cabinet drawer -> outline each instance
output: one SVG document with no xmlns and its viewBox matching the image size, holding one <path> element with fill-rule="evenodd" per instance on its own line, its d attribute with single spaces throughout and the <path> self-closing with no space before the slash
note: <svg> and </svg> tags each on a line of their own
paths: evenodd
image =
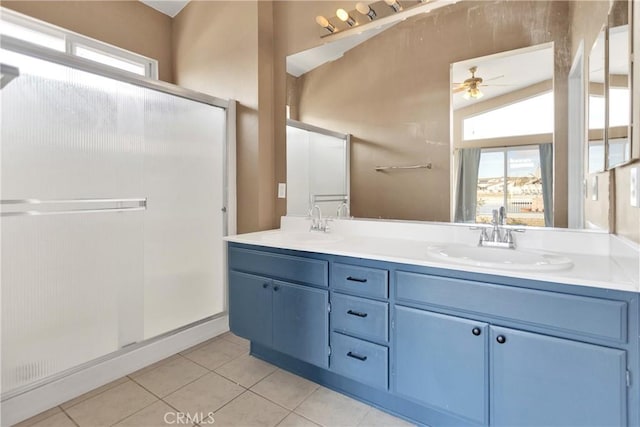
<svg viewBox="0 0 640 427">
<path fill-rule="evenodd" d="M 280 279 L 320 286 L 328 286 L 328 261 L 311 259 L 241 248 L 229 247 L 229 269 L 267 276 Z"/>
<path fill-rule="evenodd" d="M 333 288 L 350 292 L 365 296 L 381 298 L 388 298 L 388 271 L 374 268 L 356 266 L 338 263 L 333 263 L 331 271 L 331 282 Z"/>
<path fill-rule="evenodd" d="M 381 341 L 388 341 L 388 303 L 370 300 L 362 298 L 333 293 L 331 299 L 331 311 L 330 316 L 332 328 L 337 331 L 357 335 L 364 338 Z"/>
<path fill-rule="evenodd" d="M 400 271 L 397 274 L 397 300 L 439 307 L 443 307 L 518 321 L 522 323 L 594 338 L 625 342 L 627 338 L 627 303 L 623 301 L 608 300 L 544 291 L 518 288 Z"/>
<path fill-rule="evenodd" d="M 330 369 L 335 372 L 360 382 L 377 388 L 388 389 L 388 348 L 383 346 L 371 343 L 334 332 L 331 335 L 331 346 Z"/>
</svg>

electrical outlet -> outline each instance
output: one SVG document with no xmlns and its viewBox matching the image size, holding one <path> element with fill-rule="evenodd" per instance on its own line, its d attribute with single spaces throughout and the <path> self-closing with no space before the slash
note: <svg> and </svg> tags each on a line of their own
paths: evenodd
<svg viewBox="0 0 640 427">
<path fill-rule="evenodd" d="M 278 198 L 286 198 L 286 183 L 279 183 L 278 186 Z"/>
<path fill-rule="evenodd" d="M 640 168 L 636 166 L 630 169 L 630 203 L 632 207 L 640 207 L 640 181 L 639 170 Z"/>
</svg>

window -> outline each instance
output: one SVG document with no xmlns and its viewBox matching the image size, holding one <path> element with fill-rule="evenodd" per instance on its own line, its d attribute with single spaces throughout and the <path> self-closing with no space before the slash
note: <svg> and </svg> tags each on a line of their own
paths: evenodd
<svg viewBox="0 0 640 427">
<path fill-rule="evenodd" d="M 0 8 L 0 35 L 10 37 L 43 47 L 96 62 L 110 67 L 155 79 L 158 78 L 158 64 L 156 60 L 83 36 L 61 28 L 23 15 L 4 8 Z"/>
<path fill-rule="evenodd" d="M 463 119 L 463 140 L 474 140 L 514 136 L 531 135 L 553 133 L 554 129 L 554 101 L 553 92 L 549 91 L 526 99 Z"/>
<path fill-rule="evenodd" d="M 539 146 L 525 146 L 521 147 L 511 147 L 496 149 L 482 149 L 478 173 L 476 223 L 489 223 L 492 219 L 492 210 L 498 209 L 502 206 L 506 207 L 508 224 L 513 225 L 545 226 L 542 179 Z"/>
</svg>

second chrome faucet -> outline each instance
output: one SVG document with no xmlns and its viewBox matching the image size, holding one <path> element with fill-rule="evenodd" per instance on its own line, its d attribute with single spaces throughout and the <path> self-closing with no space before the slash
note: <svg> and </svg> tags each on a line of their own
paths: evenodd
<svg viewBox="0 0 640 427">
<path fill-rule="evenodd" d="M 506 211 L 504 207 L 492 210 L 491 234 L 487 235 L 487 228 L 483 227 L 481 229 L 481 235 L 479 241 L 478 246 L 493 247 L 515 249 L 515 242 L 512 233 L 515 232 L 524 232 L 525 229 L 505 228 L 507 220 L 506 215 Z"/>
</svg>

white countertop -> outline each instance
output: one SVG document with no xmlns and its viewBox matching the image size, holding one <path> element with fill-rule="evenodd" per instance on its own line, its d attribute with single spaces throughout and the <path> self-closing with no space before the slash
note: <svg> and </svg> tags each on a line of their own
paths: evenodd
<svg viewBox="0 0 640 427">
<path fill-rule="evenodd" d="M 326 241 L 301 240 L 297 237 L 309 230 L 309 223 L 305 218 L 283 217 L 280 229 L 229 236 L 224 239 L 230 242 L 376 260 L 469 272 L 625 291 L 640 292 L 640 253 L 638 246 L 606 233 L 571 230 L 528 229 L 525 233 L 516 235 L 518 249 L 538 250 L 567 257 L 573 261 L 573 267 L 560 271 L 516 271 L 462 264 L 430 256 L 429 247 L 445 243 L 476 244 L 480 232 L 455 224 L 447 224 L 389 221 L 361 220 L 342 220 L 331 222 L 330 238 Z"/>
</svg>

